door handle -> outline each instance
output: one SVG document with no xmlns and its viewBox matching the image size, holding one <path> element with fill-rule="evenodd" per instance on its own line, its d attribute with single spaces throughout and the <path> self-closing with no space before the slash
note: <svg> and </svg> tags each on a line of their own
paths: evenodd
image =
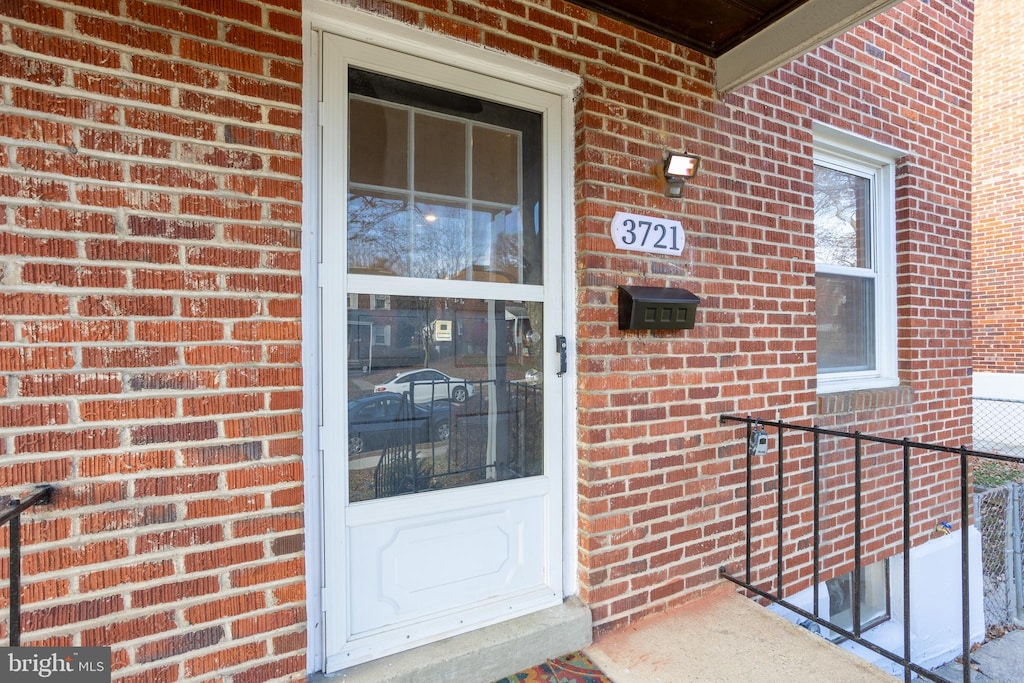
<svg viewBox="0 0 1024 683">
<path fill-rule="evenodd" d="M 561 335 L 555 336 L 556 348 L 559 354 L 559 369 L 557 373 L 557 377 L 562 377 L 567 371 L 567 341 L 565 336 Z"/>
</svg>

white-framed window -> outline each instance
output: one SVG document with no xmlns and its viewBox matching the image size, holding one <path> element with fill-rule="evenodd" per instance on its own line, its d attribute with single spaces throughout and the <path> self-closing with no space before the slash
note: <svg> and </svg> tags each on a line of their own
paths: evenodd
<svg viewBox="0 0 1024 683">
<path fill-rule="evenodd" d="M 814 125 L 814 184 L 818 392 L 822 393 L 893 386 L 897 384 L 896 311 L 895 164 L 903 152 L 823 125 Z"/>
</svg>

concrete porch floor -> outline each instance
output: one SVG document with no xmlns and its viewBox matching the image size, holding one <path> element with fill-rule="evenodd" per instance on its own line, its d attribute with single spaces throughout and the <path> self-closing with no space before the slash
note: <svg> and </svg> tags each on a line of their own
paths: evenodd
<svg viewBox="0 0 1024 683">
<path fill-rule="evenodd" d="M 583 651 L 616 683 L 734 683 L 738 681 L 755 681 L 759 683 L 856 683 L 865 682 L 892 683 L 897 679 L 853 655 L 736 593 L 732 583 L 724 583 L 700 599 L 601 638 Z"/>
</svg>

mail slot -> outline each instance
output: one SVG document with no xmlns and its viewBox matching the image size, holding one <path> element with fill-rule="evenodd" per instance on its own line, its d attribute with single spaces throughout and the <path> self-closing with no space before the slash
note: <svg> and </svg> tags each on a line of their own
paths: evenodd
<svg viewBox="0 0 1024 683">
<path fill-rule="evenodd" d="M 690 291 L 682 288 L 665 288 L 634 286 L 618 286 L 619 329 L 624 330 L 659 329 L 693 329 L 695 322 L 695 315 L 700 299 Z"/>
</svg>

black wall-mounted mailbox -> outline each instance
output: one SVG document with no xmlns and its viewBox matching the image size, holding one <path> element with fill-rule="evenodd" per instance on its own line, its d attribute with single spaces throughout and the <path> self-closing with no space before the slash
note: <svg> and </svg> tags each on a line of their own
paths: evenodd
<svg viewBox="0 0 1024 683">
<path fill-rule="evenodd" d="M 659 329 L 693 329 L 695 322 L 695 315 L 700 299 L 690 291 L 682 288 L 666 288 L 635 286 L 618 286 L 619 330 Z"/>
</svg>

